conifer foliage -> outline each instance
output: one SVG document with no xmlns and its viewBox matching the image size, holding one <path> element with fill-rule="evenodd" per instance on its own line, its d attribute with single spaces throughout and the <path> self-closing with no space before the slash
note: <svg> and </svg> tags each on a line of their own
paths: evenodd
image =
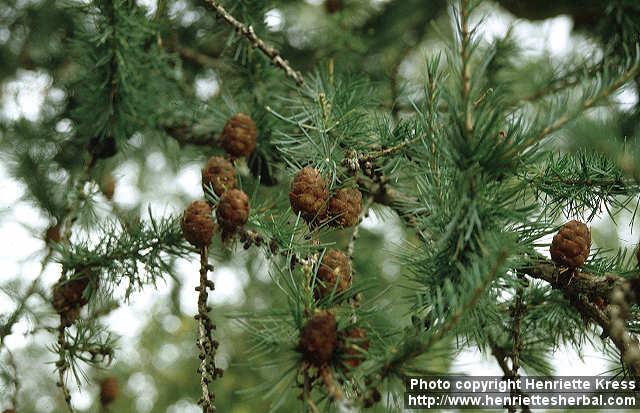
<svg viewBox="0 0 640 413">
<path fill-rule="evenodd" d="M 89 394 L 100 411 L 182 411 L 185 402 L 209 413 L 245 404 L 249 411 L 393 411 L 402 409 L 403 376 L 418 374 L 446 374 L 452 360 L 466 348 L 492 356 L 506 377 L 553 373 L 552 352 L 561 345 L 578 352 L 596 342 L 616 373 L 640 379 L 640 253 L 611 240 L 624 225 L 634 226 L 640 198 L 640 105 L 636 102 L 640 89 L 640 5 L 631 0 L 541 5 L 534 10 L 515 1 L 327 0 L 321 3 L 283 0 L 159 0 L 152 6 L 125 0 L 0 2 L 0 81 L 4 88 L 29 73 L 47 78 L 46 98 L 36 119 L 0 116 L 0 155 L 5 173 L 21 185 L 21 201 L 37 212 L 45 223 L 32 231 L 44 244 L 38 273 L 0 281 L 7 312 L 0 317 L 0 409 L 31 413 L 44 403 L 30 396 L 36 388 L 57 411 L 79 411 L 77 392 Z M 506 12 L 533 21 L 567 14 L 575 23 L 574 34 L 592 54 L 568 51 L 564 57 L 533 53 L 510 29 L 502 36 L 488 36 L 486 16 Z M 108 317 L 151 293 L 155 300 L 136 343 L 118 340 Z M 220 277 L 233 277 L 242 290 L 240 304 L 224 303 Z M 8 338 L 25 333 L 29 346 L 12 350 Z M 180 172 L 194 169 L 201 180 L 195 183 Z M 185 296 L 196 310 L 184 316 Z M 637 97 L 630 105 L 619 102 L 624 95 Z M 32 272 L 38 256 L 24 269 Z"/>
</svg>

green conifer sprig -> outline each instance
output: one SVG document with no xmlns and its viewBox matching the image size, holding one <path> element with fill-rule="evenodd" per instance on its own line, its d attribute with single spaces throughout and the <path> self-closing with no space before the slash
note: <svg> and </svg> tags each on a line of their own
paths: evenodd
<svg viewBox="0 0 640 413">
<path fill-rule="evenodd" d="M 172 271 L 172 258 L 185 257 L 191 250 L 184 240 L 178 221 L 175 217 L 156 219 L 150 213 L 148 222 L 142 221 L 125 226 L 111 222 L 103 223 L 98 240 L 94 241 L 87 238 L 68 246 L 58 245 L 59 256 L 58 260 L 66 269 L 89 268 L 101 282 L 101 288 L 111 289 L 125 280 L 127 283 L 125 298 L 129 298 L 133 292 L 149 284 L 153 285 Z"/>
</svg>

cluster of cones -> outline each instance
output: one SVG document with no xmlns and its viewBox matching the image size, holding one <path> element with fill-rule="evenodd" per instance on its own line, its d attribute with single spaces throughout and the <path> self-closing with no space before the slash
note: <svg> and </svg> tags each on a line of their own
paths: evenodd
<svg viewBox="0 0 640 413">
<path fill-rule="evenodd" d="M 336 366 L 347 371 L 360 365 L 369 349 L 370 341 L 367 332 L 364 328 L 356 326 L 339 329 L 334 312 L 330 310 L 316 310 L 305 323 L 300 333 L 297 349 L 307 366 L 315 368 L 320 376 L 332 366 Z M 294 178 L 289 195 L 290 204 L 294 213 L 299 215 L 310 227 L 326 225 L 338 228 L 347 228 L 357 225 L 360 219 L 362 210 L 362 195 L 357 188 L 341 188 L 331 193 L 325 180 L 320 171 L 312 167 L 303 167 Z M 340 250 L 330 248 L 322 256 L 313 284 L 314 298 L 318 301 L 331 296 L 334 302 L 339 301 L 351 286 L 353 276 L 350 258 Z"/>
<path fill-rule="evenodd" d="M 219 156 L 214 156 L 209 159 L 202 171 L 202 183 L 203 191 L 212 195 L 217 201 L 213 205 L 205 200 L 195 200 L 185 210 L 181 224 L 185 239 L 198 248 L 207 247 L 214 235 L 220 227 L 223 240 L 228 238 L 247 222 L 250 210 L 248 197 L 245 192 L 237 188 L 236 170 L 233 164 L 233 160 L 250 155 L 256 149 L 257 135 L 257 128 L 252 119 L 246 114 L 240 113 L 230 118 L 225 125 L 220 140 L 220 145 L 227 153 L 229 159 Z M 217 223 L 213 218 L 213 211 L 215 207 Z"/>
</svg>

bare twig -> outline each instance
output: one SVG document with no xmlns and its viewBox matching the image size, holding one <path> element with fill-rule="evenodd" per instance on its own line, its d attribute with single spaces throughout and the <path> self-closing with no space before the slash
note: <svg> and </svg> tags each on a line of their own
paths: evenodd
<svg viewBox="0 0 640 413">
<path fill-rule="evenodd" d="M 392 155 L 401 151 L 407 147 L 422 141 L 425 137 L 425 135 L 419 135 L 403 141 L 393 146 L 364 153 L 360 153 L 353 151 L 349 151 L 343 161 L 343 165 L 352 171 L 361 169 L 365 169 L 369 167 L 367 164 L 386 156 Z"/>
<path fill-rule="evenodd" d="M 67 410 L 73 413 L 74 411 L 71 402 L 71 397 L 65 381 L 65 375 L 69 366 L 66 357 L 67 352 L 66 331 L 66 324 L 61 314 L 58 329 L 59 360 L 57 360 L 56 365 L 58 373 L 58 380 L 57 385 L 61 390 Z"/>
<path fill-rule="evenodd" d="M 469 48 L 471 38 L 468 24 L 469 12 L 469 0 L 461 0 L 460 11 L 460 56 L 462 65 L 462 69 L 461 73 L 462 77 L 462 97 L 465 107 L 465 130 L 468 139 L 473 135 L 474 123 L 472 115 L 472 103 L 470 98 L 471 88 L 471 78 L 469 61 L 470 59 L 470 52 Z"/>
<path fill-rule="evenodd" d="M 622 358 L 630 368 L 636 378 L 640 377 L 640 345 L 636 339 L 632 338 L 615 310 L 610 309 L 608 314 L 603 311 L 594 303 L 590 301 L 588 297 L 606 297 L 613 296 L 616 291 L 627 291 L 629 287 L 627 279 L 614 274 L 607 274 L 603 277 L 599 277 L 583 272 L 559 268 L 545 260 L 541 259 L 520 270 L 530 276 L 546 281 L 553 287 L 563 292 L 573 306 L 583 317 L 593 320 L 603 329 L 603 339 L 609 336 L 619 352 Z"/>
<path fill-rule="evenodd" d="M 336 384 L 332 373 L 329 367 L 323 367 L 319 369 L 319 374 L 322 380 L 324 386 L 329 396 L 332 401 L 338 401 L 343 400 L 344 396 L 341 388 Z"/>
<path fill-rule="evenodd" d="M 195 49 L 180 45 L 173 47 L 179 55 L 183 59 L 197 64 L 198 65 L 215 69 L 219 69 L 222 65 L 220 61 L 209 55 L 202 53 Z"/>
<path fill-rule="evenodd" d="M 181 145 L 187 145 L 215 147 L 219 144 L 215 132 L 208 131 L 197 131 L 194 125 L 183 123 L 173 123 L 171 124 L 164 124 L 162 127 L 166 133 L 177 141 Z"/>
<path fill-rule="evenodd" d="M 92 154 L 89 160 L 86 164 L 80 177 L 77 179 L 73 193 L 74 197 L 65 210 L 65 216 L 62 221 L 61 230 L 61 238 L 60 243 L 69 244 L 72 233 L 72 228 L 78 217 L 79 210 L 82 204 L 85 199 L 84 186 L 91 178 L 91 173 L 96 162 L 97 158 Z M 61 314 L 58 329 L 58 353 L 59 357 L 56 363 L 56 367 L 58 372 L 58 385 L 62 392 L 66 407 L 69 412 L 74 412 L 73 408 L 71 404 L 71 397 L 65 382 L 65 376 L 69 366 L 66 357 L 68 350 L 68 345 L 66 341 L 66 329 L 68 325 L 68 321 L 65 316 Z M 61 278 L 64 277 L 65 271 L 63 267 Z"/>
<path fill-rule="evenodd" d="M 267 45 L 264 41 L 257 36 L 252 26 L 248 26 L 239 21 L 228 12 L 224 7 L 214 0 L 206 0 L 214 9 L 218 15 L 236 30 L 236 32 L 245 37 L 253 47 L 258 49 L 271 59 L 272 63 L 276 66 L 284 70 L 285 74 L 291 78 L 299 85 L 304 84 L 304 79 L 301 73 L 293 69 L 288 62 L 281 56 L 279 51 L 271 46 Z"/>
<path fill-rule="evenodd" d="M 310 411 L 313 413 L 318 413 L 317 407 L 313 401 L 311 397 L 311 388 L 312 384 L 307 365 L 302 367 L 303 373 L 303 389 L 301 397 L 303 404 L 303 408 L 305 413 Z"/>
<path fill-rule="evenodd" d="M 199 349 L 199 357 L 201 361 L 198 370 L 201 377 L 200 383 L 202 392 L 202 396 L 198 403 L 202 406 L 203 413 L 212 413 L 216 411 L 214 404 L 215 396 L 209 389 L 209 384 L 218 377 L 222 376 L 222 369 L 216 367 L 215 360 L 215 356 L 218 346 L 218 342 L 213 338 L 212 333 L 215 327 L 208 314 L 210 310 L 207 304 L 208 296 L 208 289 L 214 290 L 214 283 L 207 278 L 208 271 L 212 270 L 212 266 L 208 262 L 208 249 L 206 246 L 201 249 L 200 258 L 200 281 L 199 286 L 195 288 L 198 293 L 198 313 L 195 317 L 198 324 L 198 338 L 197 345 Z"/>
</svg>

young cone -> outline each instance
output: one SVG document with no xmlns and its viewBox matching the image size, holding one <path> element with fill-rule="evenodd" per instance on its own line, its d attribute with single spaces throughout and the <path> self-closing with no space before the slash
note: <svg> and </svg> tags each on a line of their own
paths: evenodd
<svg viewBox="0 0 640 413">
<path fill-rule="evenodd" d="M 323 216 L 326 208 L 327 200 L 329 194 L 325 180 L 317 169 L 310 167 L 305 167 L 297 173 L 293 180 L 289 198 L 293 212 L 297 214 L 299 213 L 305 221 L 312 222 Z"/>
<path fill-rule="evenodd" d="M 220 196 L 227 190 L 235 188 L 236 184 L 236 171 L 232 163 L 222 157 L 216 156 L 212 156 L 208 161 L 202 171 L 202 183 L 203 191 L 206 193 L 211 187 L 216 195 Z"/>
<path fill-rule="evenodd" d="M 350 287 L 352 280 L 352 272 L 350 260 L 345 254 L 338 250 L 332 249 L 325 252 L 316 275 L 316 283 L 314 289 L 314 294 L 317 299 L 325 297 L 334 294 L 340 294 Z"/>
<path fill-rule="evenodd" d="M 107 199 L 111 201 L 114 197 L 116 186 L 116 181 L 112 174 L 108 173 L 102 177 L 100 185 L 100 190 Z"/>
<path fill-rule="evenodd" d="M 85 292 L 90 282 L 90 275 L 89 270 L 76 270 L 76 277 L 68 280 L 60 280 L 53 286 L 52 303 L 53 307 L 60 316 L 63 324 L 68 326 L 72 324 L 79 316 L 81 308 L 88 303 L 88 298 Z"/>
<path fill-rule="evenodd" d="M 337 323 L 334 315 L 327 311 L 319 311 L 312 318 L 308 320 L 300 334 L 298 349 L 302 354 L 303 360 L 314 366 L 319 367 L 329 364 L 332 359 L 337 346 Z"/>
<path fill-rule="evenodd" d="M 245 224 L 248 220 L 250 207 L 248 196 L 242 191 L 238 189 L 232 189 L 223 194 L 216 209 L 216 213 L 218 221 L 225 231 L 232 232 L 239 227 Z"/>
<path fill-rule="evenodd" d="M 564 225 L 554 237 L 550 249 L 551 258 L 556 264 L 566 266 L 570 268 L 577 268 L 583 265 L 589 254 L 591 243 L 591 235 L 589 229 L 584 223 L 573 220 Z"/>
<path fill-rule="evenodd" d="M 118 397 L 119 391 L 119 385 L 117 379 L 114 377 L 106 377 L 100 384 L 100 395 L 101 405 L 105 406 L 111 403 Z"/>
<path fill-rule="evenodd" d="M 250 155 L 256 149 L 257 135 L 257 128 L 251 117 L 243 113 L 238 113 L 230 118 L 225 125 L 221 137 L 221 147 L 230 155 L 234 157 L 245 157 Z"/>
<path fill-rule="evenodd" d="M 44 238 L 47 243 L 51 242 L 56 243 L 60 242 L 61 240 L 60 226 L 58 224 L 54 224 L 47 228 L 46 232 L 45 233 Z"/>
<path fill-rule="evenodd" d="M 185 210 L 181 223 L 183 234 L 186 240 L 196 247 L 201 248 L 210 244 L 211 239 L 217 228 L 215 222 L 213 221 L 211 208 L 207 202 L 203 200 L 198 200 L 192 202 Z"/>
<path fill-rule="evenodd" d="M 354 188 L 344 188 L 339 190 L 333 195 L 329 201 L 327 211 L 330 218 L 330 225 L 344 228 L 353 226 L 357 224 L 362 210 L 362 195 L 358 189 Z"/>
</svg>

